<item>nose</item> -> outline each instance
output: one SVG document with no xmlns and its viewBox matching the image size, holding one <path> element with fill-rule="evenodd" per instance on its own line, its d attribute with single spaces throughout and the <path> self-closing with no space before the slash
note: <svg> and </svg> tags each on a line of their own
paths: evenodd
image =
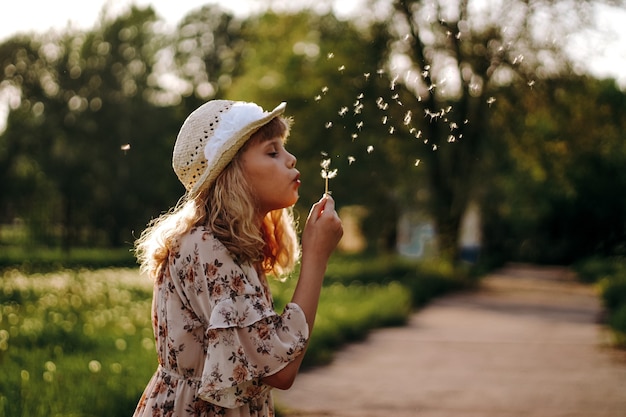
<svg viewBox="0 0 626 417">
<path fill-rule="evenodd" d="M 290 168 L 294 168 L 296 166 L 297 160 L 297 159 L 293 154 L 289 153 L 288 152 L 289 156 L 288 161 L 288 165 Z"/>
</svg>

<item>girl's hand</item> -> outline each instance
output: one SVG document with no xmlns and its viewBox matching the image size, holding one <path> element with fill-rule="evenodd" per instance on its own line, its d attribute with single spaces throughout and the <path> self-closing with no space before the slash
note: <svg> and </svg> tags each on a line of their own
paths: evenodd
<svg viewBox="0 0 626 417">
<path fill-rule="evenodd" d="M 303 257 L 313 256 L 317 258 L 317 261 L 326 262 L 336 247 L 343 234 L 343 229 L 341 221 L 335 209 L 335 203 L 331 195 L 325 194 L 318 202 L 313 205 L 306 222 L 302 237 L 302 243 Z"/>
</svg>

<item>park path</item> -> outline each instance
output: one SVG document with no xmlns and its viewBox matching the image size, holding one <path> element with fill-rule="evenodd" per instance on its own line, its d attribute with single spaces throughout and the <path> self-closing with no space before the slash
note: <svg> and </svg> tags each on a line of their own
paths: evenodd
<svg viewBox="0 0 626 417">
<path fill-rule="evenodd" d="M 529 417 L 626 417 L 626 353 L 606 346 L 607 332 L 598 322 L 602 307 L 591 287 L 577 283 L 571 271 L 558 267 L 536 267 L 525 265 L 510 265 L 486 277 L 479 290 L 447 296 L 435 301 L 412 316 L 407 326 L 374 331 L 364 342 L 350 345 L 340 351 L 330 365 L 307 371 L 299 375 L 293 387 L 287 391 L 275 391 L 275 400 L 290 411 L 289 417 Z"/>
</svg>

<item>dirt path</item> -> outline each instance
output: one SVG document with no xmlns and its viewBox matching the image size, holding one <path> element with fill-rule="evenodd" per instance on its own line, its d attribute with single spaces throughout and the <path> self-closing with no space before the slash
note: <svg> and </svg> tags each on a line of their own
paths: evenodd
<svg viewBox="0 0 626 417">
<path fill-rule="evenodd" d="M 339 352 L 333 364 L 301 374 L 290 391 L 275 392 L 276 401 L 293 411 L 289 416 L 326 417 L 458 417 L 626 417 L 626 354 L 604 346 L 606 333 L 596 321 L 601 311 L 599 300 L 590 287 L 576 283 L 568 270 L 561 268 L 540 268 L 514 264 L 487 277 L 481 290 L 442 298 L 414 315 L 406 327 L 377 330 L 363 343 L 351 345 Z"/>
</svg>

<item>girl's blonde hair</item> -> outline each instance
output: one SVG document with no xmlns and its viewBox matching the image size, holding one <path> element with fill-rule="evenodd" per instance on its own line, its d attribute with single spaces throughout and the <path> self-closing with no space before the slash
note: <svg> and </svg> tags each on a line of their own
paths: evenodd
<svg viewBox="0 0 626 417">
<path fill-rule="evenodd" d="M 256 220 L 256 211 L 252 193 L 244 176 L 240 156 L 250 143 L 281 137 L 285 140 L 289 132 L 290 120 L 279 116 L 263 126 L 253 135 L 219 176 L 213 184 L 195 196 L 185 195 L 173 209 L 150 222 L 135 243 L 135 252 L 142 271 L 155 279 L 166 265 L 170 252 L 184 234 L 194 227 L 206 226 L 224 245 L 233 255 L 237 262 L 260 264 L 264 272 L 280 277 L 291 271 L 299 258 L 300 252 L 292 208 L 285 208 L 269 212 L 264 218 L 260 228 Z"/>
</svg>

